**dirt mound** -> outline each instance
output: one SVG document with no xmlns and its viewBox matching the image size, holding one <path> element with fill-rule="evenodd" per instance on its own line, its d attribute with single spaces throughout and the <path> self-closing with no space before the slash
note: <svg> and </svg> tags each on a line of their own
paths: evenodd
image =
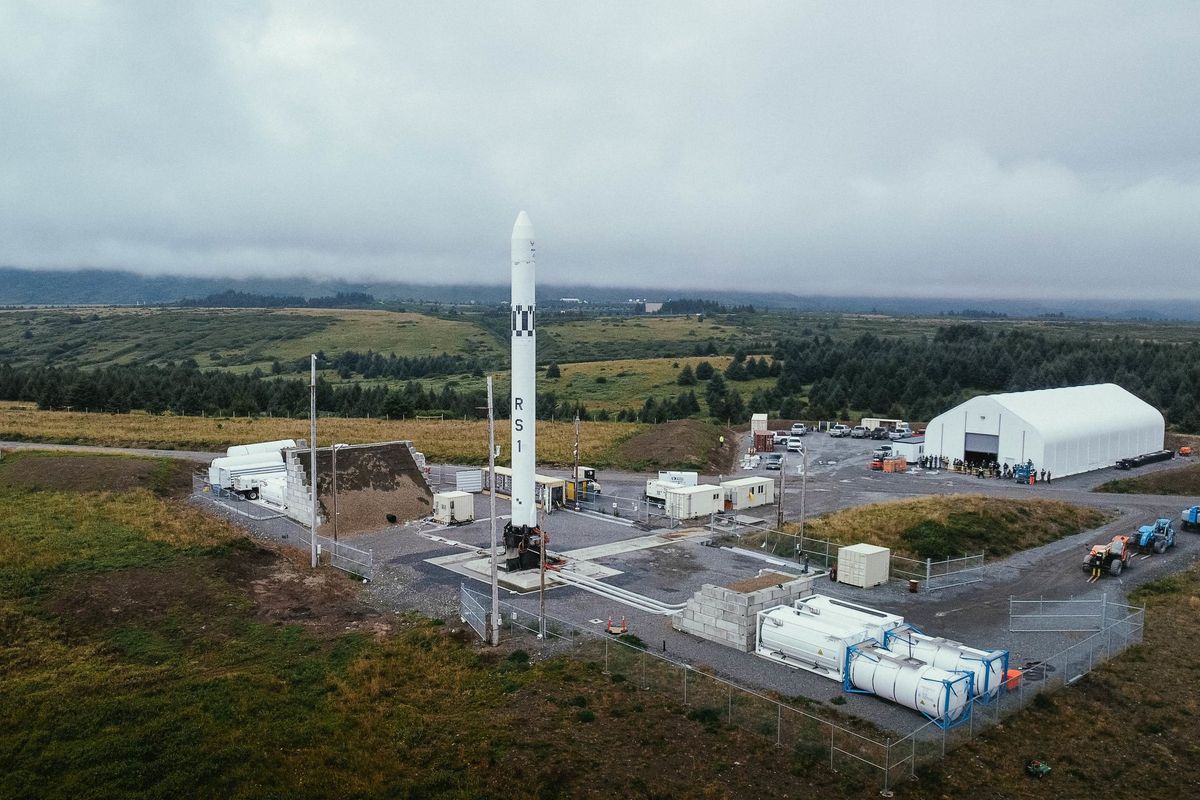
<svg viewBox="0 0 1200 800">
<path fill-rule="evenodd" d="M 8 454 L 0 465 L 0 485 L 38 490 L 77 491 L 125 491 L 137 488 L 149 489 L 162 496 L 183 496 L 190 492 L 192 485 L 191 477 L 198 464 L 172 459 L 157 459 L 95 455 L 54 455 L 24 452 L 17 454 Z"/>
<path fill-rule="evenodd" d="M 738 456 L 737 440 L 733 430 L 693 419 L 671 421 L 654 426 L 630 438 L 617 447 L 618 458 L 629 464 L 630 468 L 642 471 L 657 469 L 684 469 L 715 473 L 729 472 Z M 726 440 L 723 448 L 719 441 L 723 434 Z"/>
<path fill-rule="evenodd" d="M 204 610 L 252 601 L 254 618 L 262 622 L 301 625 L 315 633 L 333 636 L 349 630 L 362 630 L 378 634 L 390 629 L 380 613 L 359 601 L 355 582 L 335 570 L 301 571 L 290 559 L 276 552 L 247 542 L 228 555 L 186 562 L 163 569 L 131 568 L 67 580 L 48 595 L 44 604 L 61 619 L 68 635 L 82 637 L 114 627 L 153 625 L 169 614 L 187 628 L 190 620 L 204 626 L 193 633 L 199 636 L 217 634 L 210 626 L 215 617 Z"/>
</svg>

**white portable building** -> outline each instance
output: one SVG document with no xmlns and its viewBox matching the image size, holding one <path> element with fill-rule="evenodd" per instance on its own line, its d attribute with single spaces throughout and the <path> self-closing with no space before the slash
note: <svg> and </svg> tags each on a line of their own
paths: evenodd
<svg viewBox="0 0 1200 800">
<path fill-rule="evenodd" d="M 890 569 L 890 549 L 864 543 L 838 548 L 837 582 L 864 588 L 870 588 L 888 581 Z"/>
<path fill-rule="evenodd" d="M 474 497 L 471 493 L 463 491 L 436 492 L 433 496 L 433 517 L 436 522 L 447 525 L 457 523 L 470 522 L 474 520 Z"/>
<path fill-rule="evenodd" d="M 774 503 L 774 479 L 767 477 L 748 477 L 723 481 L 720 485 L 724 493 L 724 510 L 741 510 L 770 504 Z"/>
<path fill-rule="evenodd" d="M 665 491 L 665 505 L 668 516 L 674 519 L 683 520 L 712 515 L 723 510 L 723 491 L 720 486 L 701 484 L 696 486 L 669 487 Z"/>
<path fill-rule="evenodd" d="M 751 433 L 769 430 L 768 429 L 768 415 L 765 413 L 754 413 L 751 418 Z"/>
<path fill-rule="evenodd" d="M 892 447 L 893 451 L 897 457 L 904 457 L 909 464 L 918 463 L 925 453 L 925 440 L 924 436 L 914 436 L 892 441 Z"/>
<path fill-rule="evenodd" d="M 1057 478 L 1112 466 L 1117 460 L 1163 449 L 1165 425 L 1161 412 L 1114 383 L 978 396 L 934 418 L 925 431 L 925 454 L 970 462 L 994 461 L 1011 467 L 1031 461 L 1035 470 L 1047 470 Z"/>
</svg>

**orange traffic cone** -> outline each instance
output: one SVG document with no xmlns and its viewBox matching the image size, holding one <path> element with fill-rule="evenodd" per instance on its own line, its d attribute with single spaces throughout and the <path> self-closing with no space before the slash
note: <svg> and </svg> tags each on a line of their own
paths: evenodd
<svg viewBox="0 0 1200 800">
<path fill-rule="evenodd" d="M 612 625 L 613 625 L 612 617 L 611 614 L 608 618 L 606 626 L 606 633 L 613 634 L 613 629 Z"/>
<path fill-rule="evenodd" d="M 628 628 L 625 617 L 623 616 L 621 617 L 620 632 L 623 634 L 628 632 Z"/>
</svg>

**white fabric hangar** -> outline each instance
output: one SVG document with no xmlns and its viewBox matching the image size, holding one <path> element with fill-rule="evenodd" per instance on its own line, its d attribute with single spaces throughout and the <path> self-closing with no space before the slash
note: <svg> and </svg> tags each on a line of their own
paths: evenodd
<svg viewBox="0 0 1200 800">
<path fill-rule="evenodd" d="M 1111 466 L 1119 459 L 1163 449 L 1165 428 L 1164 418 L 1158 410 L 1117 385 L 1112 383 L 977 396 L 934 418 L 925 429 L 925 453 L 972 463 L 991 460 L 1010 467 L 1032 460 L 1035 470 L 1049 470 L 1054 477 L 1071 475 Z"/>
</svg>

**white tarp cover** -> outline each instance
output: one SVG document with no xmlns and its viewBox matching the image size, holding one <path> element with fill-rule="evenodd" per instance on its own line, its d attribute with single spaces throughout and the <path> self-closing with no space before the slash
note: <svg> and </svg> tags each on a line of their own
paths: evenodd
<svg viewBox="0 0 1200 800">
<path fill-rule="evenodd" d="M 980 441 L 980 435 L 998 437 L 998 463 L 1016 465 L 1032 459 L 1036 471 L 1048 470 L 1058 478 L 1111 466 L 1119 459 L 1163 449 L 1165 425 L 1162 413 L 1118 385 L 1103 384 L 977 396 L 934 418 L 925 432 L 925 454 L 941 455 L 951 460 L 964 458 L 967 441 Z"/>
</svg>

